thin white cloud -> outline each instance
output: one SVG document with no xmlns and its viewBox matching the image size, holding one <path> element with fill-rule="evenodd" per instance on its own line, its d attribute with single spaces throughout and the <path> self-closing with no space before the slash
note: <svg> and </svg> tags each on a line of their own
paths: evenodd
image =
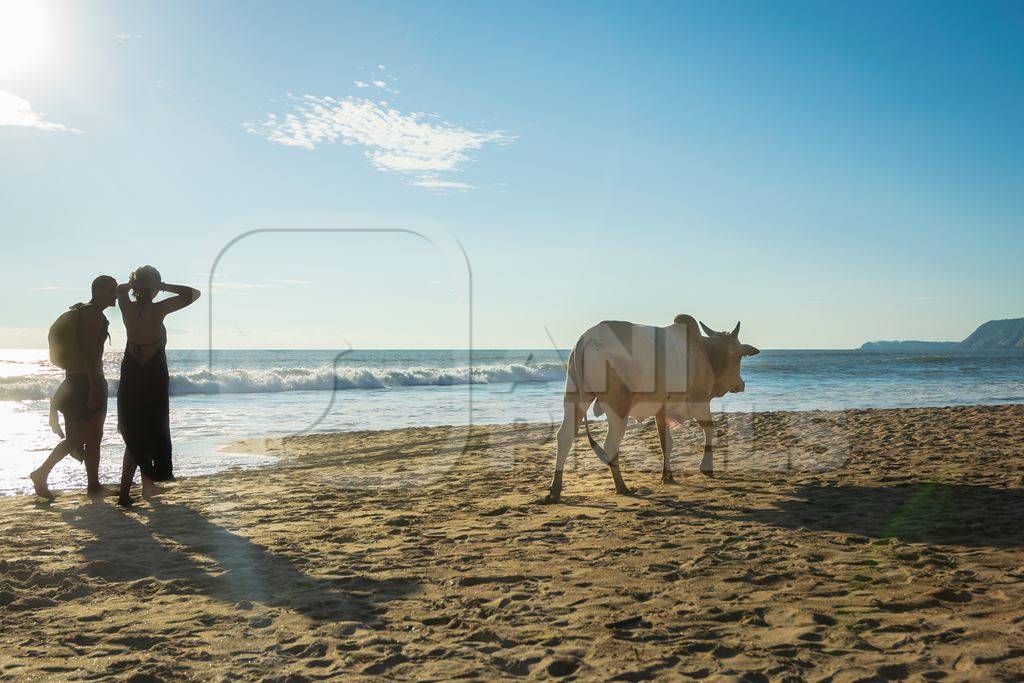
<svg viewBox="0 0 1024 683">
<path fill-rule="evenodd" d="M 217 281 L 213 283 L 212 293 L 217 294 L 222 294 L 235 297 L 251 297 L 259 291 L 275 289 L 279 286 L 266 283 L 244 282 L 225 282 Z"/>
<path fill-rule="evenodd" d="M 353 84 L 356 88 L 365 89 L 372 87 L 395 95 L 399 94 L 399 91 L 390 87 L 388 81 L 384 80 L 386 78 L 393 83 L 397 80 L 394 77 L 385 73 L 382 77 L 373 78 L 368 82 L 361 80 L 354 81 Z"/>
<path fill-rule="evenodd" d="M 218 282 L 213 283 L 214 289 L 233 290 L 265 289 L 274 288 L 274 285 L 261 283 L 241 282 Z"/>
<path fill-rule="evenodd" d="M 473 185 L 455 181 L 451 181 L 428 177 L 424 176 L 411 183 L 412 185 L 426 188 L 444 190 L 467 190 L 476 188 Z"/>
<path fill-rule="evenodd" d="M 130 41 L 143 38 L 144 36 L 141 34 L 114 33 L 113 36 L 119 43 L 124 44 L 128 43 Z"/>
<path fill-rule="evenodd" d="M 78 133 L 82 131 L 57 122 L 47 121 L 42 113 L 33 111 L 31 103 L 5 90 L 0 90 L 0 126 L 12 126 L 27 127 L 47 131 L 61 131 Z"/>
<path fill-rule="evenodd" d="M 306 95 L 301 98 L 293 98 L 291 110 L 281 115 L 270 113 L 263 122 L 242 124 L 247 132 L 264 137 L 272 143 L 308 149 L 338 141 L 345 145 L 363 147 L 365 155 L 379 170 L 411 175 L 414 179 L 413 185 L 437 189 L 471 189 L 470 185 L 440 178 L 437 174 L 456 172 L 472 159 L 471 153 L 489 144 L 508 145 L 516 138 L 504 132 L 471 130 L 446 121 L 439 123 L 427 121 L 427 116 L 420 112 L 404 114 L 389 104 L 351 96 L 343 99 Z"/>
<path fill-rule="evenodd" d="M 57 291 L 73 291 L 80 288 L 56 285 L 46 285 L 42 286 L 25 288 L 28 291 L 46 292 Z"/>
<path fill-rule="evenodd" d="M 214 290 L 235 294 L 244 294 L 252 290 L 278 289 L 284 286 L 301 286 L 312 285 L 313 281 L 298 279 L 282 279 L 264 278 L 258 282 L 234 281 L 214 281 L 213 286 Z"/>
</svg>

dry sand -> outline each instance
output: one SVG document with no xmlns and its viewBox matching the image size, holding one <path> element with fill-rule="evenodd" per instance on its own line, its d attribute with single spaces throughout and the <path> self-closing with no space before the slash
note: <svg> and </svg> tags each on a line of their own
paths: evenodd
<svg viewBox="0 0 1024 683">
<path fill-rule="evenodd" d="M 610 476 L 580 439 L 566 469 L 563 504 L 541 505 L 554 461 L 551 426 L 504 426 L 308 436 L 245 445 L 282 454 L 280 467 L 186 480 L 130 512 L 68 492 L 46 506 L 29 497 L 0 498 L 0 678 L 318 679 L 345 676 L 411 679 L 554 677 L 625 680 L 745 677 L 751 680 L 900 678 L 1019 679 L 1024 673 L 1024 405 L 735 416 L 718 420 L 717 477 L 698 475 L 701 436 L 690 426 L 676 432 L 676 485 L 661 485 L 656 433 L 648 424 L 631 428 L 624 441 L 622 469 L 636 497 L 615 496 Z"/>
</svg>

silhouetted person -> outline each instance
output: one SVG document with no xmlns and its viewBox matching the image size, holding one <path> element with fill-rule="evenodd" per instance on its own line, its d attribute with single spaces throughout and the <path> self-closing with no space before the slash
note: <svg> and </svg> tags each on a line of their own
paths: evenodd
<svg viewBox="0 0 1024 683">
<path fill-rule="evenodd" d="M 165 350 L 167 341 L 164 317 L 189 305 L 200 297 L 200 292 L 192 287 L 162 283 L 160 272 L 151 266 L 142 266 L 132 273 L 128 283 L 117 286 L 117 299 L 127 334 L 127 346 L 122 363 L 118 391 L 118 426 L 126 444 L 118 504 L 128 507 L 134 504 L 130 494 L 136 467 L 141 470 L 144 497 L 155 493 L 154 482 L 174 481 L 169 420 L 169 377 Z M 176 295 L 160 301 L 153 301 L 159 292 L 168 292 Z"/>
<path fill-rule="evenodd" d="M 101 485 L 98 478 L 100 447 L 107 410 L 108 387 L 104 375 L 102 360 L 103 347 L 108 337 L 109 323 L 102 310 L 114 304 L 117 282 L 112 276 L 101 275 L 92 282 L 90 302 L 70 307 L 77 317 L 71 319 L 71 338 L 66 340 L 63 357 L 65 370 L 65 378 L 51 401 L 51 428 L 60 436 L 64 437 L 41 466 L 30 474 L 37 495 L 52 501 L 53 495 L 48 488 L 47 480 L 52 468 L 67 455 L 80 449 L 84 452 L 89 495 L 101 495 L 107 492 Z M 66 436 L 62 434 L 54 410 L 61 412 L 65 418 Z"/>
</svg>

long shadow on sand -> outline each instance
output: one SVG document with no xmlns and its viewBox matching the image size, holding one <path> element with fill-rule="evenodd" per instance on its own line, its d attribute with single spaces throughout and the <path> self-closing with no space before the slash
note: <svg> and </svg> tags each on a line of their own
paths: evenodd
<svg viewBox="0 0 1024 683">
<path fill-rule="evenodd" d="M 172 594 L 202 594 L 223 602 L 234 603 L 245 600 L 273 607 L 283 607 L 317 620 L 372 621 L 382 610 L 380 604 L 417 590 L 417 583 L 403 580 L 376 580 L 358 576 L 314 577 L 301 572 L 288 559 L 218 525 L 185 505 L 155 503 L 150 511 L 142 513 L 145 523 L 134 513 L 125 513 L 106 504 L 98 503 L 60 512 L 69 525 L 89 531 L 94 536 L 82 549 L 86 574 L 108 581 L 126 584 L 150 577 L 161 582 L 156 592 Z"/>
<path fill-rule="evenodd" d="M 1024 489 L 1002 489 L 963 484 L 920 483 L 894 487 L 806 485 L 799 487 L 783 500 L 775 501 L 772 508 L 743 510 L 737 518 L 786 528 L 841 532 L 876 538 L 894 538 L 907 542 L 984 547 L 1018 547 L 1024 545 Z"/>
</svg>

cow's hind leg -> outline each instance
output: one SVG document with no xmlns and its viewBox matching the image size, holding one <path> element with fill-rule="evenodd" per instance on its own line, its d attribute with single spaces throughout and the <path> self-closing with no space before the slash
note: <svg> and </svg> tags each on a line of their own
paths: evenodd
<svg viewBox="0 0 1024 683">
<path fill-rule="evenodd" d="M 604 446 L 604 450 L 609 460 L 609 466 L 615 483 L 616 493 L 624 495 L 632 495 L 631 490 L 625 485 L 619 468 L 618 459 L 621 442 L 624 435 L 626 422 L 625 417 L 620 417 L 613 412 L 608 411 L 608 428 Z"/>
<path fill-rule="evenodd" d="M 588 406 L 580 406 L 573 402 L 565 402 L 563 420 L 557 434 L 557 452 L 553 477 L 548 494 L 545 499 L 545 503 L 555 503 L 559 502 L 562 489 L 563 473 L 566 458 L 572 446 L 578 431 L 578 427 Z"/>
<path fill-rule="evenodd" d="M 675 482 L 671 469 L 670 462 L 670 456 L 672 448 L 672 436 L 663 413 L 659 413 L 656 417 L 656 421 L 660 443 L 663 454 L 663 463 L 662 482 L 666 484 L 674 484 Z"/>
</svg>

